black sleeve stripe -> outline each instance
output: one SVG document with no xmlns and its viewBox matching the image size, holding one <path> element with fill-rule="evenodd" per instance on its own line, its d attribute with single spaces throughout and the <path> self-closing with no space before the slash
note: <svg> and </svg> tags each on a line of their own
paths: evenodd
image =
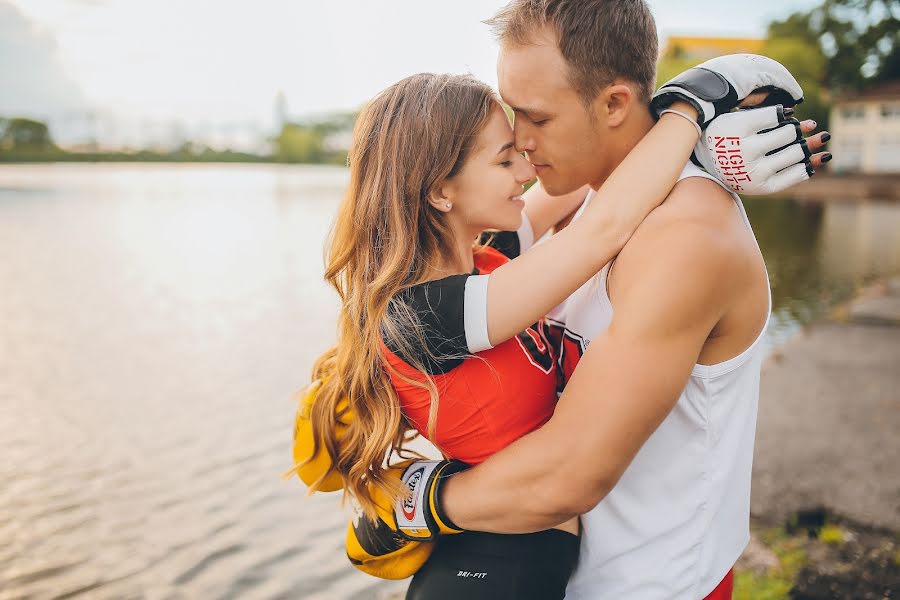
<svg viewBox="0 0 900 600">
<path fill-rule="evenodd" d="M 429 282 L 415 286 L 404 292 L 399 300 L 406 303 L 418 320 L 427 350 L 416 353 L 414 357 L 408 356 L 396 341 L 385 336 L 385 343 L 391 351 L 408 364 L 413 364 L 413 357 L 422 362 L 427 373 L 431 375 L 447 373 L 461 363 L 469 353 L 465 333 L 464 308 L 465 285 L 469 275 L 455 275 L 443 279 Z M 421 349 L 421 341 L 411 327 L 404 341 L 415 349 Z"/>
</svg>

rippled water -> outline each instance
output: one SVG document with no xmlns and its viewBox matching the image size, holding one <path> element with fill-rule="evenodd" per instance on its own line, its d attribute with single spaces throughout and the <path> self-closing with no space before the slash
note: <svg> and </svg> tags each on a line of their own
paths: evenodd
<svg viewBox="0 0 900 600">
<path fill-rule="evenodd" d="M 368 578 L 351 568 L 342 553 L 346 515 L 334 496 L 306 497 L 301 484 L 278 477 L 288 466 L 294 390 L 306 383 L 312 361 L 333 340 L 336 299 L 321 281 L 322 242 L 348 177 L 343 169 L 318 167 L 123 165 L 0 166 L 0 485 L 0 598 L 377 598 L 404 586 Z M 785 336 L 859 281 L 880 273 L 900 272 L 900 206 L 875 204 L 804 207 L 785 200 L 747 203 L 772 273 L 777 318 L 772 337 Z"/>
<path fill-rule="evenodd" d="M 0 168 L 0 506 L 0 598 L 63 598 L 82 594 L 94 598 L 371 598 L 392 587 L 355 571 L 343 556 L 344 515 L 336 497 L 307 497 L 301 484 L 278 477 L 290 465 L 289 444 L 294 407 L 290 393 L 307 382 L 312 361 L 334 338 L 335 299 L 321 282 L 322 242 L 346 178 L 344 170 L 275 167 L 37 166 Z"/>
</svg>

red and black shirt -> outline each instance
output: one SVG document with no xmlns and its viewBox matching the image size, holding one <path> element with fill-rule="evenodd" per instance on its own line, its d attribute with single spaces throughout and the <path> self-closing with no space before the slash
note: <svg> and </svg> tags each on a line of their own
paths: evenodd
<svg viewBox="0 0 900 600">
<path fill-rule="evenodd" d="M 557 400 L 558 370 L 546 323 L 542 319 L 511 339 L 492 347 L 486 341 L 487 276 L 494 270 L 531 245 L 530 226 L 523 214 L 523 230 L 497 234 L 488 246 L 477 246 L 474 256 L 475 270 L 470 274 L 460 274 L 417 285 L 405 291 L 400 299 L 419 318 L 425 343 L 432 356 L 423 351 L 415 355 L 435 382 L 439 397 L 435 439 L 430 440 L 447 456 L 472 464 L 477 464 L 515 440 L 543 425 L 551 416 Z M 428 391 L 407 383 L 388 369 L 404 414 L 415 428 L 426 437 L 431 400 Z M 405 356 L 398 343 L 385 338 L 382 348 L 387 362 L 400 373 L 413 380 L 422 380 L 424 374 L 411 366 L 412 357 Z M 421 342 L 410 336 L 409 345 L 421 349 Z"/>
</svg>

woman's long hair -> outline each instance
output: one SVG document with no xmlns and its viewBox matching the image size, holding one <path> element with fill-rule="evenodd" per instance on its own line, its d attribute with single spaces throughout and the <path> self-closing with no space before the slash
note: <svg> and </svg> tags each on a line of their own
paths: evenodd
<svg viewBox="0 0 900 600">
<path fill-rule="evenodd" d="M 384 476 L 387 460 L 395 451 L 400 457 L 402 444 L 417 435 L 402 414 L 397 394 L 391 383 L 380 342 L 390 340 L 420 373 L 426 371 L 420 359 L 427 354 L 421 326 L 413 311 L 404 303 L 402 292 L 425 280 L 434 265 L 457 251 L 445 214 L 429 205 L 428 196 L 437 185 L 458 173 L 495 106 L 499 106 L 491 89 L 471 76 L 459 75 L 417 74 L 402 80 L 380 93 L 363 109 L 356 123 L 349 155 L 350 184 L 333 229 L 326 260 L 325 279 L 336 289 L 342 301 L 337 343 L 316 361 L 311 377 L 322 382 L 310 416 L 315 440 L 313 453 L 327 451 L 343 481 L 345 492 L 354 498 L 370 518 L 375 518 L 375 504 L 366 486 L 373 484 L 396 499 L 401 487 Z M 393 370 L 394 375 L 430 392 L 431 402 L 428 425 L 429 436 L 433 439 L 439 398 L 432 378 L 410 379 Z M 349 410 L 352 414 L 349 427 L 338 441 L 335 424 Z M 337 405 L 345 397 L 349 402 L 343 413 Z"/>
</svg>

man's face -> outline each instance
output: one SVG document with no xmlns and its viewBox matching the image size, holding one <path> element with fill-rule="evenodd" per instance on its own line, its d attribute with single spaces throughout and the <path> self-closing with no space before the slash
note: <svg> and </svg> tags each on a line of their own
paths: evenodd
<svg viewBox="0 0 900 600">
<path fill-rule="evenodd" d="M 556 46 L 555 37 L 547 33 L 536 37 L 534 45 L 502 47 L 498 61 L 498 76 L 500 93 L 503 99 L 514 111 L 514 136 L 517 150 L 526 152 L 545 190 L 552 195 L 562 195 L 589 183 L 593 184 L 604 179 L 609 167 L 604 163 L 609 153 L 604 150 L 609 141 L 609 133 L 595 107 L 597 102 L 587 107 L 567 78 L 568 65 Z"/>
</svg>

